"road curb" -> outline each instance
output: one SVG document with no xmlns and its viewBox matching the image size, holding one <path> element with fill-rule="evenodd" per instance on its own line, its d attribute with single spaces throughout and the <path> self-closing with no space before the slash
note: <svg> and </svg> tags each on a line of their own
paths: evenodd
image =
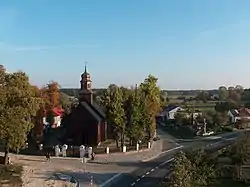
<svg viewBox="0 0 250 187">
<path fill-rule="evenodd" d="M 183 148 L 185 146 L 180 146 L 173 148 L 159 153 L 156 155 L 150 158 L 146 159 L 142 159 L 141 162 L 147 162 L 152 160 L 156 158 L 162 154 L 164 154 L 175 150 Z"/>
</svg>

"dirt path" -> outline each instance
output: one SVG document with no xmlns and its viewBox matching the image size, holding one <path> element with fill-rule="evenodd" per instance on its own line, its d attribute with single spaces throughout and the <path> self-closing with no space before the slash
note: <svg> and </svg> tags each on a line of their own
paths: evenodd
<svg viewBox="0 0 250 187">
<path fill-rule="evenodd" d="M 23 166 L 22 181 L 23 179 L 23 187 L 69 187 L 73 186 L 70 182 L 59 180 L 55 175 L 56 172 L 60 172 L 64 169 L 59 165 L 51 164 L 51 162 L 47 162 L 44 157 L 29 156 L 17 155 L 11 155 L 11 159 L 14 164 L 19 164 Z"/>
</svg>

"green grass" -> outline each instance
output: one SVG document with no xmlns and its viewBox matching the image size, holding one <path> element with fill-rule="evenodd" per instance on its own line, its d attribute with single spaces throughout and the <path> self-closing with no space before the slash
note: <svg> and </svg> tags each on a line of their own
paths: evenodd
<svg viewBox="0 0 250 187">
<path fill-rule="evenodd" d="M 22 174 L 22 166 L 14 165 L 0 165 L 0 186 L 18 187 L 21 187 L 22 185 L 21 172 Z"/>
<path fill-rule="evenodd" d="M 165 131 L 174 137 L 178 139 L 190 139 L 195 137 L 196 136 L 194 130 L 193 132 L 190 128 L 186 127 L 177 126 L 176 128 L 171 126 L 169 125 L 171 124 L 166 124 L 166 126 L 164 128 Z"/>
</svg>

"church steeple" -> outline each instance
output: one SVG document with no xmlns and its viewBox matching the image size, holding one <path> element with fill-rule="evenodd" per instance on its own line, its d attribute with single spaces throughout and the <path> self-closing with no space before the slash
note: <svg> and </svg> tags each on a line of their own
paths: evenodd
<svg viewBox="0 0 250 187">
<path fill-rule="evenodd" d="M 80 80 L 81 84 L 81 90 L 91 90 L 91 81 L 92 83 L 90 76 L 90 75 L 87 71 L 87 62 L 85 62 L 85 70 L 83 74 L 81 76 L 81 82 Z"/>
<path fill-rule="evenodd" d="M 81 76 L 81 80 L 80 82 L 81 86 L 79 94 L 79 100 L 82 101 L 86 101 L 92 103 L 92 96 L 91 83 L 92 82 L 90 76 L 90 75 L 87 71 L 87 62 L 85 62 L 85 68 L 84 72 Z"/>
<path fill-rule="evenodd" d="M 85 69 L 84 73 L 87 73 L 87 62 L 85 60 Z"/>
</svg>

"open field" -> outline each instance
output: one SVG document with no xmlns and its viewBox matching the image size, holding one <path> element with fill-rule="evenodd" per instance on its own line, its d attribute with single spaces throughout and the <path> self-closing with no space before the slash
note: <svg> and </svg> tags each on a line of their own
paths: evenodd
<svg viewBox="0 0 250 187">
<path fill-rule="evenodd" d="M 174 104 L 179 105 L 183 107 L 188 107 L 193 109 L 194 110 L 206 111 L 210 110 L 214 110 L 214 108 L 216 104 L 218 101 L 208 101 L 205 103 L 201 101 L 184 101 L 184 98 L 189 99 L 187 98 L 195 97 L 192 95 L 188 96 L 178 95 L 172 95 L 167 98 L 169 98 L 169 102 Z"/>
</svg>

